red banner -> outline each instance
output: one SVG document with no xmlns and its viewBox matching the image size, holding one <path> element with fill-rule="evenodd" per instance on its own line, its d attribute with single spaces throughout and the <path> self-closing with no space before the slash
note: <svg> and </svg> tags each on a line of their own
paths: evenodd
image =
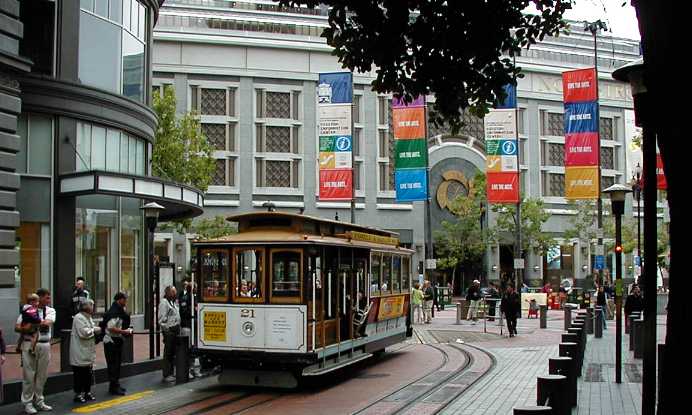
<svg viewBox="0 0 692 415">
<path fill-rule="evenodd" d="M 564 166 L 598 166 L 598 133 L 576 133 L 574 134 L 567 134 L 565 137 L 565 145 L 564 149 L 565 153 Z"/>
<path fill-rule="evenodd" d="M 518 174 L 516 173 L 495 173 L 487 172 L 487 195 L 488 203 L 519 203 Z"/>
<path fill-rule="evenodd" d="M 319 200 L 352 200 L 352 169 L 328 169 L 328 170 L 319 170 L 319 181 L 320 185 L 319 192 Z"/>
<path fill-rule="evenodd" d="M 664 173 L 662 157 L 661 157 L 660 153 L 657 153 L 656 167 L 657 183 L 657 189 L 662 190 L 667 190 L 667 183 L 666 178 Z"/>
<path fill-rule="evenodd" d="M 597 101 L 595 68 L 588 68 L 577 70 L 564 72 L 562 73 L 563 81 L 563 95 L 565 103 L 586 102 Z"/>
</svg>

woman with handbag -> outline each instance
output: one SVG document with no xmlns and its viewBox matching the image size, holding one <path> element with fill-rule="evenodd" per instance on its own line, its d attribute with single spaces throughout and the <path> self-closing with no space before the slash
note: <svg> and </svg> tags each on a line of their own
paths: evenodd
<svg viewBox="0 0 692 415">
<path fill-rule="evenodd" d="M 158 307 L 158 321 L 164 336 L 164 358 L 162 363 L 163 379 L 166 382 L 173 382 L 176 378 L 173 376 L 175 364 L 176 345 L 177 337 L 180 333 L 181 321 L 177 300 L 177 294 L 175 286 L 167 286 L 164 293 L 164 297 Z"/>
</svg>

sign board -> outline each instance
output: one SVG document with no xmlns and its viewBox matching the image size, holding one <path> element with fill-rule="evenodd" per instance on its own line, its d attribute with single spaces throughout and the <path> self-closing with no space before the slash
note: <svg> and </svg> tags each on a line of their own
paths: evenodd
<svg viewBox="0 0 692 415">
<path fill-rule="evenodd" d="M 226 330 L 227 324 L 225 311 L 205 311 L 203 315 L 204 334 L 203 338 L 205 342 L 226 342 Z"/>
<path fill-rule="evenodd" d="M 436 259 L 426 259 L 426 269 L 428 269 L 432 270 L 436 269 Z"/>
<path fill-rule="evenodd" d="M 351 231 L 346 233 L 350 239 L 367 242 L 396 246 L 400 243 L 398 238 L 372 234 L 363 232 Z"/>
<path fill-rule="evenodd" d="M 404 311 L 405 295 L 394 296 L 384 297 L 380 298 L 380 301 L 377 319 L 379 321 L 400 317 L 404 315 Z"/>
<path fill-rule="evenodd" d="M 424 167 L 417 169 L 396 169 L 395 171 L 396 201 L 418 201 L 427 200 L 427 171 Z"/>
<path fill-rule="evenodd" d="M 525 267 L 525 260 L 522 258 L 515 258 L 514 261 L 514 269 L 524 269 Z"/>
<path fill-rule="evenodd" d="M 602 255 L 596 255 L 595 260 L 595 268 L 599 270 L 603 270 L 605 267 L 605 257 Z"/>
<path fill-rule="evenodd" d="M 604 254 L 604 246 L 602 245 L 597 245 L 595 250 L 595 254 L 603 256 Z M 602 230 L 601 232 L 601 236 L 598 237 L 602 238 Z"/>
<path fill-rule="evenodd" d="M 516 122 L 515 109 L 495 109 L 486 114 L 484 120 L 485 136 L 486 140 L 497 139 L 516 139 Z"/>
</svg>

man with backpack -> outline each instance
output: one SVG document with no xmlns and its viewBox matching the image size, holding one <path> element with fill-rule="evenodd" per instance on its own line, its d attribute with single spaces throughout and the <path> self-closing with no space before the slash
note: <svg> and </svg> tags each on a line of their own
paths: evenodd
<svg viewBox="0 0 692 415">
<path fill-rule="evenodd" d="M 99 324 L 103 332 L 104 352 L 108 368 L 109 386 L 109 392 L 113 395 L 125 395 L 126 390 L 120 386 L 119 380 L 122 361 L 123 343 L 124 343 L 123 336 L 132 336 L 133 330 L 130 326 L 130 315 L 126 312 L 127 296 L 124 292 L 118 292 L 114 297 L 114 302 Z"/>
</svg>

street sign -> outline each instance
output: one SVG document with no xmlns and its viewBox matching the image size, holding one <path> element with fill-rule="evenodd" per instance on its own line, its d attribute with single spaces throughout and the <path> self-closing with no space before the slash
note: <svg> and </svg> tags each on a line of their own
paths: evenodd
<svg viewBox="0 0 692 415">
<path fill-rule="evenodd" d="M 524 269 L 525 267 L 525 260 L 522 258 L 515 259 L 517 258 L 514 259 L 514 269 Z"/>
<path fill-rule="evenodd" d="M 595 268 L 599 270 L 601 270 L 605 268 L 605 259 L 604 255 L 596 255 L 595 260 Z"/>
<path fill-rule="evenodd" d="M 426 259 L 426 269 L 432 270 L 436 269 L 436 259 Z"/>
<path fill-rule="evenodd" d="M 604 256 L 604 246 L 602 245 L 597 245 L 596 248 L 596 255 Z"/>
</svg>

